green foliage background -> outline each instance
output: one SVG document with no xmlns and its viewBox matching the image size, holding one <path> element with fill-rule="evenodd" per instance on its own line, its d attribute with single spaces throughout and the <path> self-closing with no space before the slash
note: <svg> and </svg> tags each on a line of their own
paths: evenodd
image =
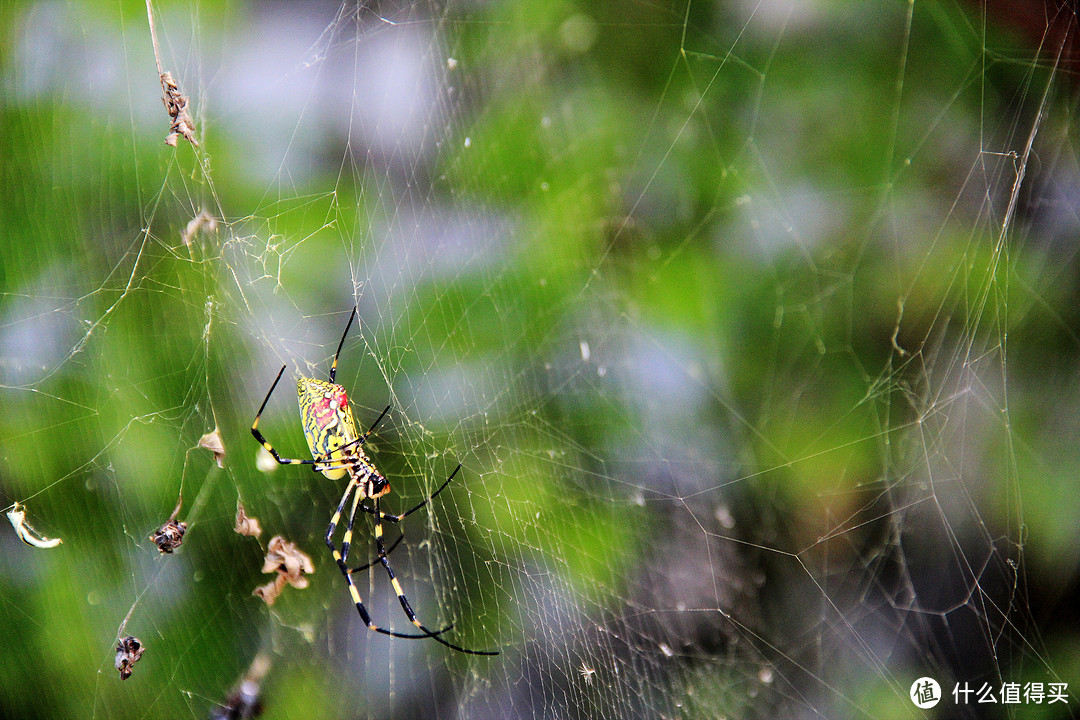
<svg viewBox="0 0 1080 720">
<path fill-rule="evenodd" d="M 267 7 L 207 1 L 156 4 L 166 62 L 192 99 L 201 147 L 168 148 L 143 3 L 14 3 L 1 7 L 0 238 L 0 505 L 24 502 L 37 529 L 65 540 L 60 550 L 37 551 L 0 532 L 0 715 L 11 717 L 207 716 L 262 648 L 276 657 L 264 717 L 396 717 L 457 703 L 462 714 L 530 668 L 579 685 L 576 663 L 543 655 L 554 641 L 523 605 L 522 566 L 556 564 L 586 615 L 624 617 L 669 524 L 694 527 L 697 498 L 733 508 L 739 525 L 728 537 L 702 519 L 701 534 L 751 556 L 751 611 L 720 629 L 641 628 L 650 693 L 627 702 L 610 683 L 513 707 L 523 717 L 548 703 L 558 717 L 670 710 L 685 717 L 762 716 L 804 703 L 828 716 L 908 717 L 907 684 L 919 675 L 1079 681 L 1075 614 L 1077 554 L 1077 308 L 1075 83 L 1050 52 L 1000 28 L 973 3 L 812 3 L 779 19 L 737 3 L 511 2 L 380 6 L 382 17 L 425 27 L 434 60 L 452 59 L 417 164 L 405 148 L 388 161 L 329 143 L 299 173 L 279 172 L 269 184 L 253 169 L 302 154 L 254 128 L 255 144 L 239 142 L 230 105 L 211 105 L 221 59 Z M 450 656 L 431 642 L 400 648 L 362 634 L 320 539 L 340 488 L 290 468 L 268 476 L 255 470 L 248 425 L 278 363 L 322 374 L 353 302 L 359 302 L 362 330 L 346 344 L 340 375 L 363 419 L 395 404 L 374 448 L 404 507 L 419 500 L 461 459 L 465 480 L 406 536 L 428 546 L 398 551 L 411 596 L 466 645 L 504 649 L 496 662 Z M 312 587 L 269 610 L 254 598 L 263 547 L 231 531 L 238 496 L 269 532 L 297 539 L 317 560 Z M 409 244 L 402 278 L 378 278 L 409 234 L 396 225 L 402 206 L 417 202 L 465 216 L 464 255 Z M 375 9 L 311 4 L 329 31 L 326 56 L 392 35 L 398 26 L 375 22 Z M 848 637 L 880 611 L 898 625 L 905 652 L 833 671 Z M 288 389 L 272 402 L 265 433 L 290 457 L 305 453 Z M 190 535 L 176 557 L 160 557 L 146 536 L 169 515 L 182 489 Z M 149 649 L 124 685 L 111 667 L 118 624 L 138 599 L 128 627 Z M 264 109 L 318 147 L 320 118 L 279 108 L 267 95 Z M 224 221 L 185 246 L 180 232 L 203 206 Z M 222 470 L 195 443 L 217 425 L 230 453 Z M 701 637 L 736 637 L 762 651 L 736 660 Z M 771 664 L 785 681 L 754 699 L 758 663 Z M 721 555 L 700 558 L 699 574 L 712 582 L 728 573 Z M 682 607 L 680 597 L 652 598 L 644 616 Z M 661 671 L 663 642 L 688 664 Z M 44 57 L 54 50 L 69 62 L 50 76 Z M 396 160 L 412 170 L 407 184 L 393 187 Z M 980 640 L 969 647 L 942 638 L 947 629 Z M 1007 216 L 1010 193 L 1021 169 L 1018 211 Z M 951 612 L 957 587 L 978 589 Z M 719 590 L 707 609 L 733 611 Z"/>
</svg>

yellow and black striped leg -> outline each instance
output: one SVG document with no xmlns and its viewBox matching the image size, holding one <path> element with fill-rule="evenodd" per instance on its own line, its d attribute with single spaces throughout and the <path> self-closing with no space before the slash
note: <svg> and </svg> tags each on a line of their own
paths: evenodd
<svg viewBox="0 0 1080 720">
<path fill-rule="evenodd" d="M 258 424 L 261 416 L 286 367 L 287 366 L 283 365 L 259 409 L 251 427 L 251 431 L 256 440 L 268 451 L 279 464 L 286 465 L 316 465 L 316 460 L 306 460 L 282 458 L 272 446 L 265 438 L 258 429 Z"/>
<path fill-rule="evenodd" d="M 444 646 L 463 653 L 478 655 L 496 655 L 500 653 L 493 651 L 479 651 L 467 649 L 443 640 L 439 635 L 449 630 L 452 625 L 437 631 L 432 631 L 421 624 L 406 597 L 403 588 L 395 576 L 389 563 L 383 537 L 383 528 L 381 519 L 378 515 L 378 499 L 374 499 L 376 514 L 374 536 L 378 552 L 378 561 L 383 565 L 402 608 L 409 620 L 419 629 Z M 354 500 L 354 510 L 357 505 Z"/>
<path fill-rule="evenodd" d="M 349 569 L 350 574 L 364 572 L 381 561 L 377 558 L 363 565 Z M 404 539 L 404 535 L 400 534 L 386 551 L 386 555 L 389 556 Z"/>
<path fill-rule="evenodd" d="M 461 468 L 460 463 L 439 488 L 426 499 L 407 511 L 403 513 L 396 515 L 387 514 L 366 505 L 361 504 L 360 509 L 369 514 L 375 515 L 381 520 L 385 520 L 392 523 L 397 523 L 426 505 L 445 489 L 453 479 Z"/>
<path fill-rule="evenodd" d="M 357 483 L 350 481 L 332 518 L 326 533 L 325 540 L 332 553 L 334 559 L 347 582 L 351 597 L 362 620 L 370 630 L 393 637 L 409 639 L 421 639 L 429 637 L 435 637 L 437 633 L 433 633 L 425 630 L 425 634 L 403 634 L 381 628 L 374 624 L 363 603 L 346 564 L 355 516 L 360 497 Z M 332 538 L 350 494 L 354 496 L 347 525 L 343 540 L 341 554 L 337 550 Z"/>
<path fill-rule="evenodd" d="M 335 380 L 336 370 L 338 359 L 346 337 L 357 312 L 355 305 L 345 329 L 334 357 L 329 374 L 329 382 L 333 383 Z"/>
</svg>

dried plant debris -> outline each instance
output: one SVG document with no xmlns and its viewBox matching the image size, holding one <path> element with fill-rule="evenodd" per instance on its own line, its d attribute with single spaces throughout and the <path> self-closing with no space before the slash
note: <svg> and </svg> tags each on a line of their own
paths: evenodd
<svg viewBox="0 0 1080 720">
<path fill-rule="evenodd" d="M 188 222 L 181 236 L 184 245 L 189 246 L 195 238 L 195 236 L 201 232 L 217 233 L 218 221 L 216 217 L 206 210 L 203 209 Z"/>
<path fill-rule="evenodd" d="M 134 663 L 138 662 L 145 650 L 141 642 L 136 638 L 132 636 L 125 636 L 118 641 L 114 665 L 119 672 L 120 679 L 125 680 L 132 675 Z"/>
<path fill-rule="evenodd" d="M 170 133 L 165 140 L 166 144 L 175 147 L 180 136 L 184 136 L 195 148 L 199 145 L 194 135 L 194 124 L 187 110 L 189 98 L 181 93 L 177 84 L 169 71 L 160 72 L 160 78 L 163 91 L 162 100 L 172 121 Z"/>
<path fill-rule="evenodd" d="M 153 14 L 153 8 L 151 0 L 147 0 L 146 5 L 148 22 L 157 69 L 163 91 L 162 100 L 172 121 L 170 133 L 165 140 L 166 144 L 176 147 L 179 135 L 184 137 L 195 147 L 199 146 L 194 136 L 194 124 L 187 110 L 188 98 L 181 93 L 178 86 L 169 71 L 163 71 L 160 51 Z"/>
<path fill-rule="evenodd" d="M 188 526 L 186 522 L 178 522 L 177 518 L 182 502 L 182 495 L 169 519 L 149 537 L 158 547 L 161 554 L 171 554 L 181 545 Z"/>
<path fill-rule="evenodd" d="M 308 587 L 309 581 L 305 576 L 314 572 L 314 566 L 309 556 L 297 548 L 295 544 L 287 541 L 281 536 L 275 536 L 270 540 L 262 572 L 267 573 L 279 573 L 275 580 L 265 585 L 257 587 L 253 594 L 264 600 L 268 605 L 272 605 L 287 585 L 302 589 Z"/>
<path fill-rule="evenodd" d="M 16 502 L 6 514 L 18 536 L 23 542 L 34 547 L 46 549 L 56 547 L 63 541 L 58 538 L 47 538 L 32 528 L 26 520 L 26 513 L 23 506 Z"/>
<path fill-rule="evenodd" d="M 271 666 L 270 657 L 265 653 L 260 652 L 255 658 L 251 666 L 238 686 L 227 696 L 225 704 L 216 707 L 211 711 L 210 720 L 246 720 L 260 716 L 264 710 L 261 698 L 261 684 Z"/>
<path fill-rule="evenodd" d="M 258 537 L 262 534 L 262 529 L 258 519 L 247 515 L 244 507 L 238 498 L 234 530 L 238 534 L 245 536 Z"/>
<path fill-rule="evenodd" d="M 202 436 L 198 442 L 198 447 L 207 449 L 211 451 L 219 468 L 224 468 L 225 448 L 219 430 L 216 426 L 213 431 Z"/>
</svg>

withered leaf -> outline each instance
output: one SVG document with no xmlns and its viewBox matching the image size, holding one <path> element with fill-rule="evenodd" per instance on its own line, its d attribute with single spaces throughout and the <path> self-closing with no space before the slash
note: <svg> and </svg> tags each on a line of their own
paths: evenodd
<svg viewBox="0 0 1080 720">
<path fill-rule="evenodd" d="M 234 531 L 242 536 L 258 537 L 261 535 L 262 529 L 258 519 L 247 515 L 244 507 L 238 499 Z"/>
<path fill-rule="evenodd" d="M 220 433 L 219 429 L 215 427 L 213 431 L 202 436 L 198 442 L 198 446 L 209 450 L 212 452 L 219 468 L 224 468 L 225 448 Z"/>
<path fill-rule="evenodd" d="M 262 569 L 264 573 L 278 573 L 277 578 L 271 582 L 255 589 L 254 594 L 262 599 L 270 606 L 274 603 L 287 584 L 300 589 L 306 588 L 309 582 L 305 575 L 314 573 L 314 566 L 309 556 L 297 548 L 295 544 L 287 541 L 281 536 L 275 536 L 270 540 Z"/>
</svg>

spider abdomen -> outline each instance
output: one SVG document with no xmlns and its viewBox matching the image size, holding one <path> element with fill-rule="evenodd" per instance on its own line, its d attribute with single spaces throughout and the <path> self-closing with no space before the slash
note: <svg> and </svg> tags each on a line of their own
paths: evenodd
<svg viewBox="0 0 1080 720">
<path fill-rule="evenodd" d="M 356 452 L 341 451 L 344 446 L 357 447 L 351 444 L 359 438 L 345 389 L 336 383 L 301 377 L 297 382 L 298 399 L 303 431 L 313 457 L 319 459 L 326 458 L 332 469 L 314 468 L 333 481 L 346 476 L 347 470 L 341 466 L 349 462 L 349 457 L 356 456 Z"/>
</svg>

